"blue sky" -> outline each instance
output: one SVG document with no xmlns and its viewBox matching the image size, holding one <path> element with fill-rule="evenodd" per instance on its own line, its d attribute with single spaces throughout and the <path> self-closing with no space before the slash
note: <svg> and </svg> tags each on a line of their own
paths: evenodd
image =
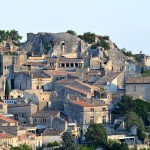
<svg viewBox="0 0 150 150">
<path fill-rule="evenodd" d="M 0 29 L 10 30 L 11 29 L 16 29 L 23 36 L 23 40 L 26 40 L 26 33 L 31 32 L 35 33 L 42 32 L 64 32 L 69 29 L 75 30 L 79 34 L 90 31 L 102 35 L 109 35 L 111 40 L 118 45 L 119 48 L 125 48 L 139 54 L 140 49 L 145 53 L 150 55 L 149 49 L 150 45 L 149 38 L 150 40 L 150 21 L 149 17 L 150 11 L 150 0 L 0 0 L 1 4 L 0 13 Z"/>
</svg>

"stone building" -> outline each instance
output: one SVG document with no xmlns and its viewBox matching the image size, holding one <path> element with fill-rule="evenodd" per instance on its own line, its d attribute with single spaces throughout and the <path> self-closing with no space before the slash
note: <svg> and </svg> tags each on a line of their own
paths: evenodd
<svg viewBox="0 0 150 150">
<path fill-rule="evenodd" d="M 130 77 L 132 78 L 128 78 L 126 82 L 126 94 L 129 95 L 133 96 L 133 98 L 140 98 L 150 102 L 150 91 L 149 93 L 150 89 L 150 77 Z"/>
<path fill-rule="evenodd" d="M 9 104 L 8 107 L 8 113 L 13 114 L 15 119 L 19 121 L 21 123 L 25 123 L 29 124 L 30 122 L 30 116 L 38 111 L 38 106 L 34 104 L 31 104 L 22 103 L 18 104 Z"/>
<path fill-rule="evenodd" d="M 55 142 L 56 140 L 59 144 L 60 143 L 62 142 L 62 138 L 61 137 L 63 134 L 64 130 L 58 130 L 54 129 L 49 128 L 45 129 L 45 130 L 42 134 L 42 143 L 46 145 L 50 142 Z"/>
<path fill-rule="evenodd" d="M 79 68 L 84 68 L 89 66 L 89 62 L 85 59 L 69 58 L 61 57 L 57 57 L 59 58 L 49 58 L 47 63 L 47 67 L 53 68 L 57 70 L 73 70 Z"/>
<path fill-rule="evenodd" d="M 108 73 L 95 83 L 93 84 L 98 87 L 100 88 L 98 89 L 105 89 L 107 92 L 115 94 L 124 93 L 125 86 L 124 81 L 125 83 L 124 78 L 124 72 L 110 72 Z"/>
<path fill-rule="evenodd" d="M 15 146 L 13 147 L 18 146 L 18 137 L 4 132 L 3 132 L 1 133 L 0 134 L 0 146 L 1 150 L 9 150 L 10 145 Z"/>
<path fill-rule="evenodd" d="M 31 89 L 32 85 L 31 79 L 31 75 L 30 72 L 16 72 L 14 78 L 14 88 L 16 89 L 23 90 L 27 90 Z"/>
<path fill-rule="evenodd" d="M 48 108 L 51 104 L 51 93 L 47 91 L 43 91 L 42 89 L 37 89 L 39 90 L 24 90 L 24 97 L 28 103 L 32 103 L 38 105 L 38 110 L 40 110 L 44 108 Z"/>
<path fill-rule="evenodd" d="M 60 112 L 52 109 L 52 108 L 48 109 L 41 110 L 36 113 L 32 115 L 31 116 L 31 124 L 36 125 L 36 127 L 39 131 L 40 133 L 40 130 L 43 131 L 47 128 L 52 128 L 58 130 L 66 130 L 67 126 L 67 122 L 64 120 L 60 118 Z"/>
<path fill-rule="evenodd" d="M 0 115 L 7 114 L 7 104 L 0 102 Z"/>
<path fill-rule="evenodd" d="M 7 135 L 9 134 L 10 135 L 6 141 L 5 142 L 10 142 L 11 140 L 12 145 L 17 146 L 19 146 L 21 144 L 27 143 L 28 145 L 32 147 L 33 150 L 36 150 L 36 147 L 42 146 L 42 140 L 35 135 L 29 132 L 30 131 L 28 128 L 28 130 L 22 126 L 16 121 L 10 118 L 8 118 L 4 116 L 0 115 L 0 131 L 4 131 L 6 134 Z M 0 137 L 0 144 L 3 141 Z M 1 133 L 0 135 L 2 136 Z M 41 143 L 40 145 L 38 144 Z M 4 136 L 3 138 L 5 138 Z M 7 143 L 6 144 L 7 147 Z M 14 138 L 15 137 L 17 138 Z"/>
<path fill-rule="evenodd" d="M 70 97 L 67 102 L 65 104 L 64 108 L 65 112 L 72 120 L 76 120 L 78 126 L 82 129 L 84 135 L 85 131 L 86 132 L 89 125 L 95 123 L 101 123 L 105 124 L 109 122 L 108 107 L 107 105 L 103 103 L 95 104 L 90 103 L 80 98 L 76 100 L 72 100 Z"/>
<path fill-rule="evenodd" d="M 16 89 L 12 89 L 9 94 L 10 98 L 13 99 L 11 98 L 15 99 L 21 97 L 23 97 L 23 91 Z"/>
</svg>

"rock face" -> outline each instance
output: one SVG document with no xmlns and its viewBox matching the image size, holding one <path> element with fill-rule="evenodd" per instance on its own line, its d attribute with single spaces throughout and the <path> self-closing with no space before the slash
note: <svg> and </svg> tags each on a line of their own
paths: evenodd
<svg viewBox="0 0 150 150">
<path fill-rule="evenodd" d="M 125 62 L 125 55 L 120 51 L 116 48 L 112 48 L 114 49 L 110 49 L 109 54 L 109 60 L 110 60 L 114 63 L 112 64 L 113 70 L 120 71 L 124 68 Z"/>
<path fill-rule="evenodd" d="M 21 49 L 22 49 L 33 52 L 40 53 L 40 54 L 44 52 L 48 52 L 50 55 L 55 56 L 62 55 L 66 57 L 75 58 L 81 57 L 85 55 L 86 53 L 87 47 L 88 47 L 86 43 L 76 36 L 72 35 L 68 33 L 45 33 L 41 32 L 37 34 L 29 33 L 27 35 L 27 42 L 23 45 L 22 45 Z"/>
</svg>

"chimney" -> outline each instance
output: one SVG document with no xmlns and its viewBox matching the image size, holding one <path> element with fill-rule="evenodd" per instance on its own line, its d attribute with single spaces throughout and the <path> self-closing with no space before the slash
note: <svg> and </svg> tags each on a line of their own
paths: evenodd
<svg viewBox="0 0 150 150">
<path fill-rule="evenodd" d="M 79 101 L 79 97 L 78 95 L 76 100 Z"/>
</svg>

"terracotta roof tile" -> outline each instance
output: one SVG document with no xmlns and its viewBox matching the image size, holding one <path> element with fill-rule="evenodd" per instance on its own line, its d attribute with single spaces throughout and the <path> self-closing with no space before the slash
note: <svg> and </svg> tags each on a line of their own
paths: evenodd
<svg viewBox="0 0 150 150">
<path fill-rule="evenodd" d="M 84 107 L 95 107 L 106 106 L 106 104 L 103 104 L 99 105 L 101 104 L 97 105 L 91 104 L 85 101 L 81 100 L 69 100 L 69 102 L 74 104 L 77 105 Z"/>
<path fill-rule="evenodd" d="M 6 133 L 0 133 L 0 139 L 6 138 L 10 138 L 15 137 L 13 135 Z"/>
<path fill-rule="evenodd" d="M 17 123 L 18 122 L 10 118 L 0 115 L 0 120 L 3 120 L 7 122 L 13 123 Z"/>
</svg>

